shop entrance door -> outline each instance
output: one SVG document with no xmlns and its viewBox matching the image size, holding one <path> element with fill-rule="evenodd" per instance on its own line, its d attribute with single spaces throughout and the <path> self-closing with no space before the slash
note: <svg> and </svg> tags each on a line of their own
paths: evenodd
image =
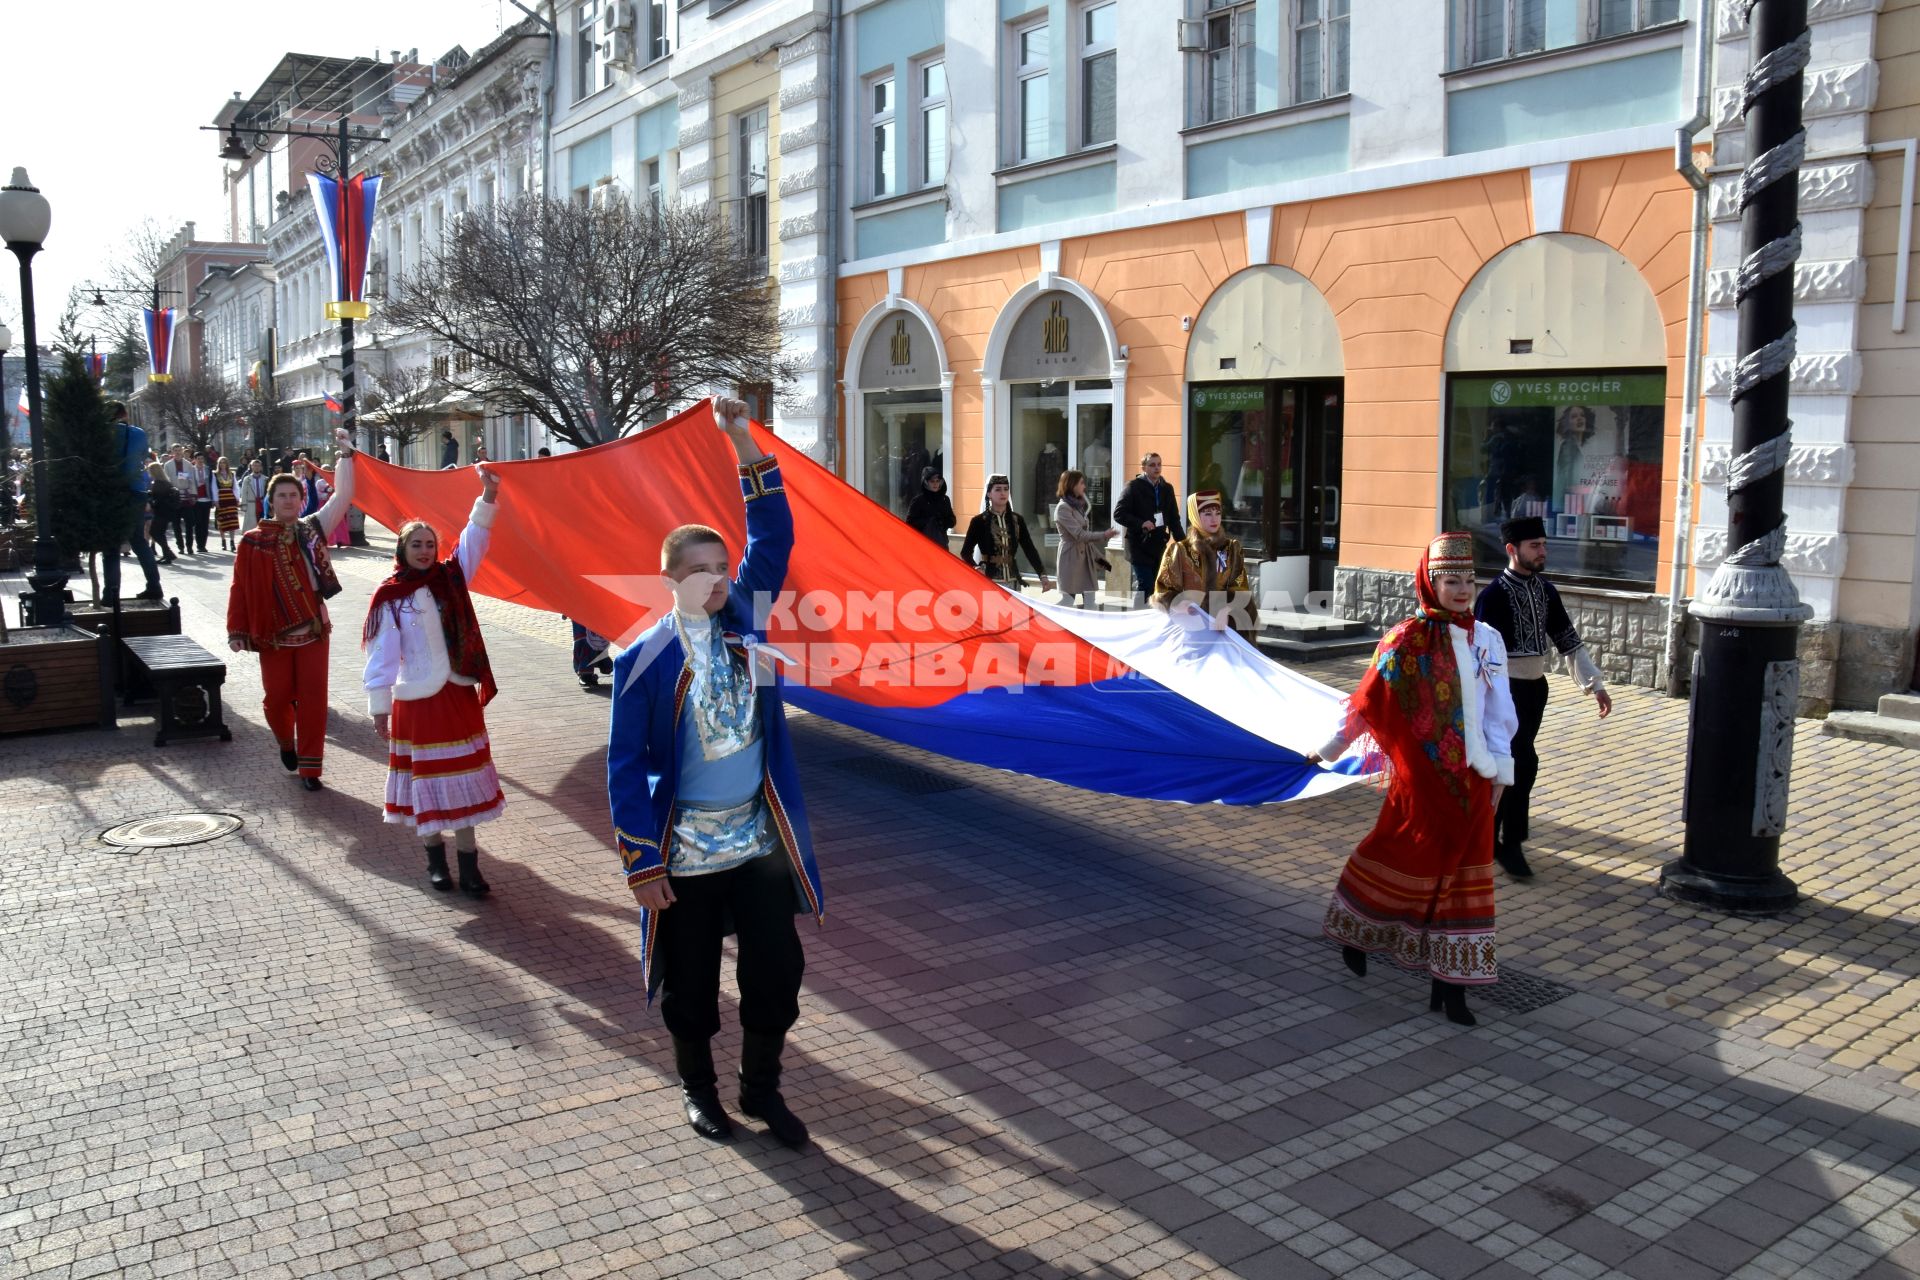
<svg viewBox="0 0 1920 1280">
<path fill-rule="evenodd" d="M 1343 404 L 1342 386 L 1339 382 L 1301 383 L 1297 387 L 1302 413 L 1304 456 L 1306 531 L 1310 587 L 1313 592 L 1332 592 L 1339 555 L 1342 500 Z"/>
</svg>

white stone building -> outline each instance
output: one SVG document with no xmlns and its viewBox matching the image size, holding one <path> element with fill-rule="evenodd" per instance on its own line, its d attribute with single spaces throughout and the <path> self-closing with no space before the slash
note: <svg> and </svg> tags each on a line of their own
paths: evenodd
<svg viewBox="0 0 1920 1280">
<path fill-rule="evenodd" d="M 833 461 L 834 434 L 826 429 L 834 410 L 833 246 L 830 57 L 826 0 L 747 0 L 673 3 L 668 0 L 570 0 L 548 7 L 560 33 L 550 190 L 587 201 L 614 185 L 629 195 L 718 205 L 738 230 L 746 252 L 762 257 L 779 298 L 784 352 L 803 366 L 802 380 L 771 404 L 768 387 L 714 388 L 741 391 L 781 436 L 825 461 Z"/>
</svg>

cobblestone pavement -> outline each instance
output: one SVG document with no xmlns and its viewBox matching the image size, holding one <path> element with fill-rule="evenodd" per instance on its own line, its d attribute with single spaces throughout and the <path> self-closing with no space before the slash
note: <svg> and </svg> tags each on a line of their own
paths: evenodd
<svg viewBox="0 0 1920 1280">
<path fill-rule="evenodd" d="M 1356 981 L 1316 932 L 1327 889 L 1378 800 L 1366 790 L 1264 811 L 1138 803 L 942 761 L 805 716 L 794 727 L 830 901 L 826 927 L 805 930 L 809 971 L 786 1087 L 817 1143 L 791 1154 L 755 1131 L 715 1148 L 679 1121 L 663 1031 L 638 990 L 633 911 L 608 844 L 601 755 L 607 699 L 570 681 L 562 622 L 482 601 L 502 693 L 489 712 L 510 812 L 481 835 L 494 897 L 478 905 L 426 889 L 417 846 L 378 820 L 384 757 L 359 700 L 354 627 L 382 557 L 344 552 L 325 792 L 307 796 L 279 766 L 260 718 L 257 666 L 236 657 L 226 686 L 235 741 L 152 748 L 146 725 L 0 741 L 0 1259 L 6 1276 L 1013 1276 L 1486 1277 L 1903 1276 L 1920 1273 L 1920 1066 L 1912 1047 L 1920 953 L 1911 929 L 1920 882 L 1914 756 L 1802 731 L 1786 860 L 1810 901 L 1778 922 L 1727 921 L 1659 900 L 1651 872 L 1675 851 L 1684 706 L 1628 689 L 1605 725 L 1561 683 L 1548 713 L 1534 883 L 1500 886 L 1503 987 L 1476 998 L 1480 1027 L 1464 1031 L 1425 1011 L 1423 983 L 1386 970 Z M 224 840 L 130 856 L 97 841 L 117 821 L 189 809 L 228 810 L 247 825 Z M 227 556 L 170 569 L 190 635 L 220 645 Z"/>
</svg>

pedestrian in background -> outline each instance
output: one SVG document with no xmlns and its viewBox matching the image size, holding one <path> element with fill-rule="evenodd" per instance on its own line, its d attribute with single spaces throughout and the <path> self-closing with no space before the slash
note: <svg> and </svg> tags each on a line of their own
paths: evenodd
<svg viewBox="0 0 1920 1280">
<path fill-rule="evenodd" d="M 948 537 L 957 519 L 943 476 L 937 468 L 930 466 L 923 468 L 920 478 L 921 489 L 910 502 L 905 520 L 910 526 L 944 549 L 949 548 Z"/>
<path fill-rule="evenodd" d="M 168 478 L 165 466 L 158 461 L 148 464 L 146 470 L 149 477 L 149 507 L 151 516 L 147 524 L 148 534 L 160 553 L 158 564 L 166 565 L 174 563 L 177 558 L 167 543 L 168 530 L 174 527 L 178 516 L 178 497 Z"/>
<path fill-rule="evenodd" d="M 1057 498 L 1053 518 L 1059 541 L 1057 557 L 1057 579 L 1063 602 L 1085 609 L 1098 609 L 1102 581 L 1112 565 L 1101 552 L 1110 537 L 1110 531 L 1090 529 L 1086 475 L 1079 470 L 1069 469 L 1062 473 L 1057 484 Z"/>
<path fill-rule="evenodd" d="M 444 836 L 450 832 L 456 844 L 459 890 L 471 897 L 487 896 L 491 888 L 479 872 L 475 827 L 502 814 L 505 800 L 492 758 L 483 709 L 497 691 L 467 583 L 483 561 L 498 508 L 499 476 L 481 467 L 482 489 L 453 554 L 440 560 L 438 533 L 424 521 L 408 521 L 397 533 L 394 572 L 375 589 L 362 633 L 366 659 L 363 682 L 377 734 L 390 745 L 383 821 L 411 827 L 426 849 L 429 885 L 443 892 L 451 889 Z"/>
<path fill-rule="evenodd" d="M 147 436 L 143 429 L 131 423 L 124 405 L 114 400 L 107 405 L 116 427 L 121 473 L 130 491 L 139 496 L 139 503 L 131 512 L 126 537 L 144 574 L 145 586 L 135 599 L 160 600 L 163 595 L 154 555 L 146 532 L 150 521 L 151 479 L 144 462 L 148 449 Z M 110 605 L 119 601 L 121 570 L 118 547 L 102 557 L 104 600 Z"/>
<path fill-rule="evenodd" d="M 245 473 L 238 478 L 237 492 L 242 534 L 254 528 L 265 513 L 267 476 L 260 458 L 256 456 L 248 462 Z"/>
<path fill-rule="evenodd" d="M 1354 742 L 1369 734 L 1384 757 L 1388 791 L 1374 827 L 1351 855 L 1339 879 L 1322 929 L 1342 945 L 1344 962 L 1356 975 L 1365 976 L 1368 952 L 1385 952 L 1396 964 L 1431 976 L 1430 1007 L 1459 1025 L 1475 1025 L 1465 999 L 1466 986 L 1496 982 L 1492 832 L 1501 790 L 1514 779 L 1511 742 L 1517 723 L 1505 669 L 1505 647 L 1498 632 L 1473 620 L 1474 556 L 1470 533 L 1441 534 L 1421 557 L 1415 577 L 1419 611 L 1383 637 L 1335 735 L 1308 763 L 1336 760 Z"/>
<path fill-rule="evenodd" d="M 226 457 L 222 457 L 216 465 L 213 478 L 215 494 L 214 521 L 222 551 L 235 551 L 240 522 L 239 500 L 237 489 L 237 480 Z"/>
<path fill-rule="evenodd" d="M 204 452 L 196 451 L 191 458 L 191 532 L 198 554 L 206 554 L 208 550 L 208 539 L 211 528 L 211 517 L 215 500 L 211 472 Z"/>
<path fill-rule="evenodd" d="M 1496 819 L 1494 858 L 1516 880 L 1534 875 L 1523 851 L 1530 834 L 1530 797 L 1540 767 L 1536 744 L 1548 698 L 1547 666 L 1553 650 L 1562 655 L 1582 692 L 1595 697 L 1600 718 L 1609 716 L 1613 703 L 1600 673 L 1568 615 L 1554 585 L 1546 579 L 1547 544 L 1544 520 L 1536 516 L 1506 520 L 1500 528 L 1509 563 L 1479 595 L 1474 609 L 1479 622 L 1499 632 L 1507 648 L 1509 677 L 1519 722 L 1513 744 L 1515 771 L 1514 783 L 1503 793 Z"/>
<path fill-rule="evenodd" d="M 1158 453 L 1146 453 L 1141 460 L 1141 471 L 1126 487 L 1114 508 L 1114 521 L 1123 527 L 1134 582 L 1133 603 L 1136 608 L 1142 606 L 1154 592 L 1160 566 L 1168 543 L 1183 536 L 1178 498 L 1171 485 L 1162 479 L 1162 462 Z"/>
<path fill-rule="evenodd" d="M 192 557 L 195 553 L 191 530 L 195 497 L 195 476 L 185 445 L 177 443 L 171 446 L 169 458 L 164 464 L 169 482 L 176 496 L 175 515 L 172 524 L 175 545 L 182 554 Z"/>
<path fill-rule="evenodd" d="M 450 429 L 443 429 L 441 439 L 440 469 L 458 466 L 458 456 L 459 448 L 454 436 Z"/>
</svg>

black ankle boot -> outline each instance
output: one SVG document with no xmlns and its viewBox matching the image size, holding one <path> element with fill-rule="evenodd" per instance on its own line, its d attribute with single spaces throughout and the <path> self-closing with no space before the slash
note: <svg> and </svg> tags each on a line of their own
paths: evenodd
<svg viewBox="0 0 1920 1280">
<path fill-rule="evenodd" d="M 1367 973 L 1367 957 L 1365 952 L 1359 948 L 1350 946 L 1342 946 L 1342 953 L 1343 960 L 1347 968 L 1357 976 L 1364 977 Z"/>
<path fill-rule="evenodd" d="M 298 767 L 298 757 L 296 751 L 292 748 L 281 748 L 279 752 L 280 761 L 288 772 L 295 772 Z"/>
<path fill-rule="evenodd" d="M 1468 1027 L 1477 1025 L 1477 1020 L 1466 1004 L 1464 984 L 1451 983 L 1435 978 L 1432 983 L 1430 1002 L 1430 1011 L 1439 1011 L 1444 1008 L 1448 1021 Z"/>
<path fill-rule="evenodd" d="M 786 1105 L 779 1091 L 780 1060 L 784 1045 L 784 1033 L 743 1032 L 741 1060 L 739 1105 L 743 1114 L 766 1122 L 769 1133 L 785 1146 L 796 1149 L 805 1145 L 809 1138 L 806 1126 Z"/>
<path fill-rule="evenodd" d="M 1494 856 L 1497 863 L 1514 878 L 1520 880 L 1531 879 L 1534 873 L 1524 855 L 1523 846 L 1518 842 L 1502 842 L 1496 844 Z"/>
<path fill-rule="evenodd" d="M 672 1042 L 676 1069 L 682 1084 L 684 1110 L 690 1126 L 701 1136 L 713 1141 L 729 1141 L 733 1135 L 732 1125 L 722 1106 L 717 1089 L 717 1078 L 709 1041 L 692 1041 L 674 1037 Z"/>
<path fill-rule="evenodd" d="M 435 842 L 426 846 L 429 883 L 436 891 L 451 891 L 454 886 L 449 871 L 444 842 Z"/>
<path fill-rule="evenodd" d="M 458 870 L 458 886 L 461 892 L 471 897 L 485 897 L 490 891 L 490 887 L 480 874 L 477 863 L 477 850 L 463 850 L 456 850 Z"/>
</svg>

